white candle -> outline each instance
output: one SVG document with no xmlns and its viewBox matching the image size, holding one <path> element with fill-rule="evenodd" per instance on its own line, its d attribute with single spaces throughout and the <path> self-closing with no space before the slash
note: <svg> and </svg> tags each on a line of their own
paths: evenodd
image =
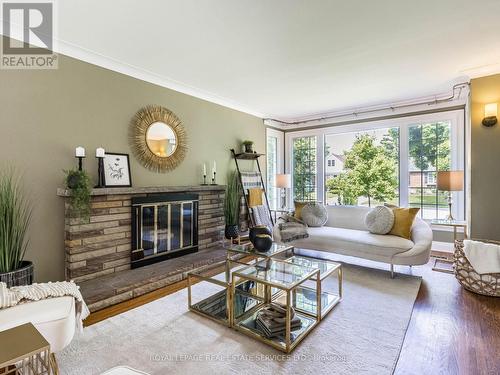
<svg viewBox="0 0 500 375">
<path fill-rule="evenodd" d="M 103 148 L 97 148 L 96 151 L 96 157 L 99 158 L 103 158 L 105 155 L 105 149 Z"/>
<path fill-rule="evenodd" d="M 207 174 L 206 168 L 206 164 L 204 162 L 203 167 L 203 175 L 206 176 Z"/>
<path fill-rule="evenodd" d="M 78 157 L 85 157 L 85 148 L 80 146 L 76 148 L 75 152 L 75 156 Z"/>
<path fill-rule="evenodd" d="M 214 159 L 213 166 L 213 172 L 215 175 L 216 171 L 216 162 Z"/>
</svg>

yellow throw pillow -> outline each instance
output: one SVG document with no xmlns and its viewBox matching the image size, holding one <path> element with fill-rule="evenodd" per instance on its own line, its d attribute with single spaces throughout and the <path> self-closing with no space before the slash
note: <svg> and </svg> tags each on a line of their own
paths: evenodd
<svg viewBox="0 0 500 375">
<path fill-rule="evenodd" d="M 301 212 L 303 207 L 309 203 L 311 202 L 294 201 L 295 211 L 294 215 L 296 219 L 301 220 L 302 220 Z"/>
<path fill-rule="evenodd" d="M 391 235 L 402 237 L 407 239 L 411 239 L 411 230 L 414 220 L 420 209 L 421 208 L 401 208 L 397 207 L 392 209 L 394 214 L 394 223 L 393 227 L 389 233 Z"/>
<path fill-rule="evenodd" d="M 249 207 L 253 207 L 258 206 L 263 204 L 262 196 L 263 192 L 264 191 L 260 188 L 252 188 L 248 189 L 248 201 Z"/>
</svg>

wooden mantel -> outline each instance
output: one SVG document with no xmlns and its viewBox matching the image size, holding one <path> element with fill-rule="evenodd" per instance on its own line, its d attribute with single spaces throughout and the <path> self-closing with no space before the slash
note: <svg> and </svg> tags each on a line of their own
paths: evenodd
<svg viewBox="0 0 500 375">
<path fill-rule="evenodd" d="M 92 196 L 112 195 L 123 195 L 146 194 L 177 192 L 190 192 L 213 191 L 218 191 L 225 190 L 225 185 L 195 185 L 193 186 L 167 186 L 143 187 L 111 188 L 113 187 L 105 188 L 101 188 L 93 189 L 91 193 Z M 57 195 L 63 197 L 67 197 L 71 195 L 71 189 L 59 188 L 57 190 Z"/>
</svg>

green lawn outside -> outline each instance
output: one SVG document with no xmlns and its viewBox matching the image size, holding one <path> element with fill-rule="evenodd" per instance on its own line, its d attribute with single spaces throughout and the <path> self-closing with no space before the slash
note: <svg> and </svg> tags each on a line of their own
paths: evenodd
<svg viewBox="0 0 500 375">
<path fill-rule="evenodd" d="M 422 197 L 422 204 L 425 206 L 430 206 L 434 207 L 436 203 L 436 196 L 433 194 L 427 194 Z M 420 207 L 421 203 L 421 198 L 420 194 L 411 194 L 409 203 L 410 207 Z M 448 208 L 448 203 L 447 198 L 442 192 L 438 196 L 438 207 L 443 208 Z M 326 195 L 327 199 L 327 204 L 337 204 L 337 195 L 329 192 L 328 191 Z M 372 201 L 372 206 L 382 205 L 384 203 L 388 203 L 398 205 L 398 197 L 389 201 L 385 202 Z M 367 199 L 360 198 L 358 202 L 361 205 L 367 205 Z"/>
</svg>

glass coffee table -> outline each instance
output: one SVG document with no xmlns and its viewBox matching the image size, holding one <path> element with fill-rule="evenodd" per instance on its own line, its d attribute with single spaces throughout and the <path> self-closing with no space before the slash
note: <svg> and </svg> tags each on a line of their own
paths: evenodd
<svg viewBox="0 0 500 375">
<path fill-rule="evenodd" d="M 222 261 L 195 270 L 188 273 L 187 277 L 188 287 L 188 306 L 189 310 L 198 314 L 225 325 L 231 328 L 231 320 L 232 306 L 235 305 L 234 313 L 237 317 L 250 309 L 263 300 L 263 292 L 256 288 L 254 282 L 245 282 L 239 284 L 233 293 L 231 287 L 231 279 L 233 271 L 247 267 L 244 265 L 228 261 Z M 195 284 L 201 285 L 208 291 L 198 299 L 194 289 Z"/>
<path fill-rule="evenodd" d="M 335 262 L 294 254 L 293 246 L 274 244 L 268 253 L 259 252 L 247 246 L 234 245 L 227 249 L 227 256 L 225 261 L 206 266 L 188 273 L 188 304 L 189 310 L 235 329 L 270 345 L 277 349 L 288 353 L 294 349 L 302 340 L 342 299 L 342 264 Z M 257 319 L 261 310 L 273 310 L 277 308 L 282 313 L 281 320 L 287 325 L 279 328 L 280 332 L 271 332 Z M 337 292 L 327 291 L 323 283 L 330 277 L 336 277 L 338 288 Z M 195 298 L 193 291 L 195 283 L 203 286 L 204 295 L 200 298 Z"/>
<path fill-rule="evenodd" d="M 338 304 L 342 298 L 342 290 L 343 276 L 341 263 L 328 260 L 314 258 L 304 256 L 294 255 L 285 261 L 299 266 L 302 266 L 319 270 L 320 292 L 320 304 L 321 308 L 319 312 L 319 318 L 320 320 Z M 294 308 L 316 315 L 317 305 L 313 299 L 307 297 L 314 289 L 305 285 L 298 288 L 294 291 Z M 329 277 L 336 277 L 337 279 L 337 292 L 328 291 L 323 286 L 324 281 Z M 311 281 L 316 281 L 314 277 Z"/>
<path fill-rule="evenodd" d="M 259 251 L 252 247 L 251 244 L 233 244 L 226 247 L 225 248 L 227 252 L 226 259 L 233 261 L 235 255 L 240 255 L 240 257 L 250 257 L 254 259 L 267 259 L 275 257 L 280 256 L 286 257 L 288 252 L 291 252 L 293 255 L 294 246 L 275 243 L 273 243 L 271 247 L 268 251 L 264 252 Z"/>
<path fill-rule="evenodd" d="M 316 305 L 320 304 L 321 287 L 320 270 L 316 268 L 312 268 L 281 260 L 270 258 L 232 273 L 232 280 L 231 284 L 232 294 L 237 293 L 237 286 L 241 283 L 251 281 L 264 286 L 264 300 L 242 314 L 233 314 L 231 324 L 234 329 L 287 353 L 291 352 L 300 342 L 320 321 L 320 309 L 314 314 L 309 311 L 301 310 L 292 310 L 293 303 L 292 298 L 301 292 L 299 288 L 309 280 L 316 279 L 316 288 L 313 292 L 313 296 L 316 300 Z M 263 327 L 260 315 L 264 310 L 274 307 L 283 310 L 280 316 L 280 324 L 272 325 L 275 321 L 271 320 L 270 326 Z M 292 313 L 295 327 L 292 331 Z M 279 291 L 272 293 L 273 288 Z M 277 331 L 271 331 L 274 327 Z M 234 304 L 232 307 L 234 312 Z"/>
</svg>

